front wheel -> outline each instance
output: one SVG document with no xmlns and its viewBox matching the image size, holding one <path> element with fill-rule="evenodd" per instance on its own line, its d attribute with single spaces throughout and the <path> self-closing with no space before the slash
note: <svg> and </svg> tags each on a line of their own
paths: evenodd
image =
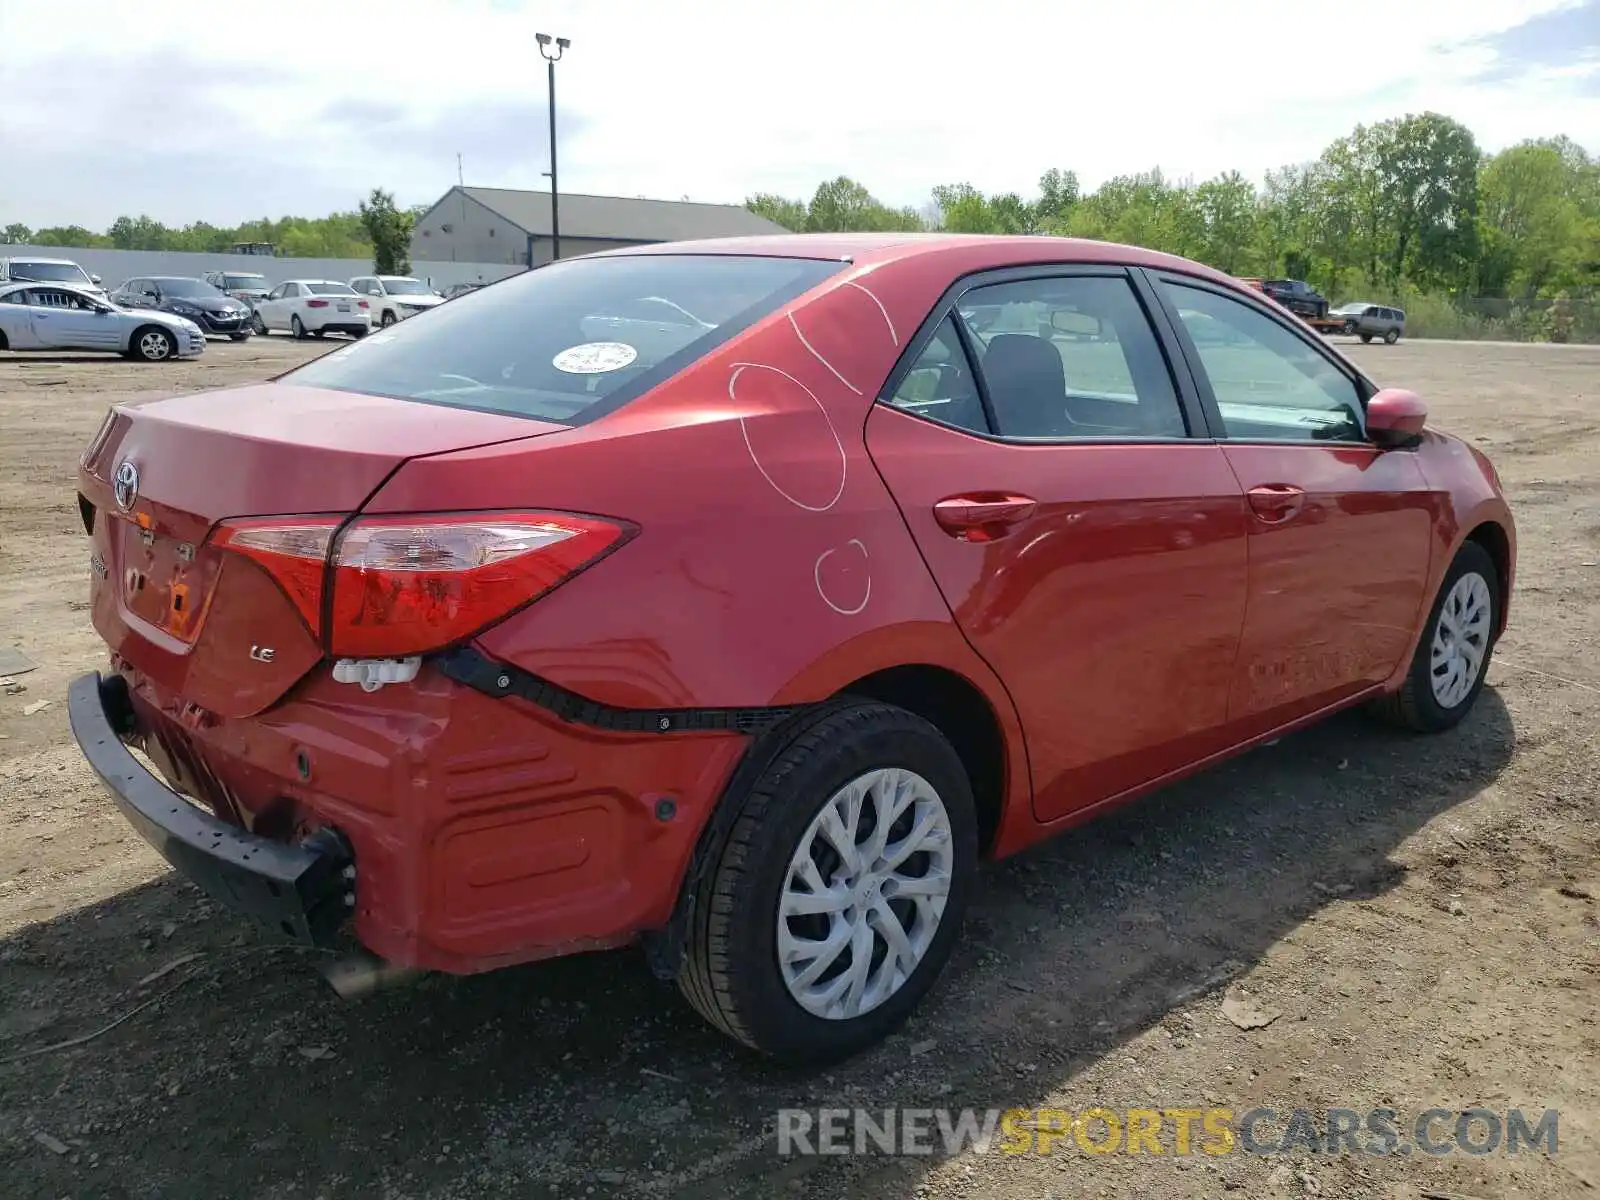
<svg viewBox="0 0 1600 1200">
<path fill-rule="evenodd" d="M 298 340 L 304 340 L 308 337 L 306 330 L 298 315 L 291 316 L 291 332 L 293 337 Z"/>
<path fill-rule="evenodd" d="M 977 856 L 977 826 L 970 782 L 958 756 L 940 732 L 918 716 L 890 705 L 869 702 L 826 710 L 793 730 L 756 780 L 724 802 L 738 805 L 738 815 L 695 888 L 680 988 L 702 1016 L 737 1041 L 782 1061 L 819 1064 L 840 1060 L 883 1039 L 901 1024 L 931 987 L 949 957 L 970 894 Z"/>
<path fill-rule="evenodd" d="M 397 322 L 396 314 L 391 310 L 385 310 L 382 314 L 380 321 L 380 325 L 384 328 L 388 328 Z"/>
<path fill-rule="evenodd" d="M 1356 323 L 1352 320 L 1348 320 L 1341 326 L 1341 332 L 1347 336 L 1353 335 L 1356 331 Z"/>
<path fill-rule="evenodd" d="M 264 337 L 268 335 L 268 328 L 259 312 L 252 315 L 252 326 L 255 334 Z"/>
<path fill-rule="evenodd" d="M 1419 732 L 1439 732 L 1455 726 L 1468 714 L 1482 689 L 1489 667 L 1499 620 L 1499 572 L 1491 555 L 1481 544 L 1469 541 L 1463 545 L 1446 572 L 1401 690 L 1374 703 L 1373 711 L 1388 722 Z"/>
<path fill-rule="evenodd" d="M 134 335 L 132 343 L 133 356 L 138 360 L 148 362 L 161 362 L 173 358 L 177 352 L 177 342 L 169 332 L 158 327 L 148 326 L 137 331 Z"/>
</svg>

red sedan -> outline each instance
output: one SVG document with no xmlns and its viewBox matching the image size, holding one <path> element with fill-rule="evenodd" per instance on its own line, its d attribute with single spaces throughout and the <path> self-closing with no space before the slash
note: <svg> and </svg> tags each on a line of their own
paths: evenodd
<svg viewBox="0 0 1600 1200">
<path fill-rule="evenodd" d="M 1515 563 L 1515 528 L 1491 464 L 1471 445 L 1427 427 L 1421 399 L 1377 384 L 1273 303 L 1203 265 L 1122 245 L 1046 238 L 875 235 L 773 237 L 648 247 L 560 262 L 498 283 L 258 385 L 116 407 L 82 458 L 80 509 L 91 544 L 93 621 L 111 649 L 110 670 L 75 682 L 69 708 L 77 740 L 131 822 L 199 887 L 295 938 L 322 942 L 348 926 L 384 970 L 469 971 L 642 941 L 651 966 L 732 1038 L 782 1059 L 834 1059 L 885 1037 L 928 990 L 949 956 L 981 856 L 1004 856 L 1183 775 L 1358 703 L 1419 732 L 1453 727 L 1474 705 L 1505 622 Z"/>
</svg>

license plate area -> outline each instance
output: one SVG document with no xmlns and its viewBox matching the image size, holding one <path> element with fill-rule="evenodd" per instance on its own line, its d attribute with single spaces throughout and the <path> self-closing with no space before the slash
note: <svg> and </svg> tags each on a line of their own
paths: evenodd
<svg viewBox="0 0 1600 1200">
<path fill-rule="evenodd" d="M 199 634 L 220 566 L 218 553 L 201 545 L 143 527 L 132 521 L 117 519 L 110 522 L 116 565 L 113 582 L 127 612 L 183 642 L 192 643 Z"/>
</svg>

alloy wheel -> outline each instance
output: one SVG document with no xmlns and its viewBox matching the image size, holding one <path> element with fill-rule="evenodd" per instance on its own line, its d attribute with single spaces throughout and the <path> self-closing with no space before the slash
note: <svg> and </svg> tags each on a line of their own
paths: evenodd
<svg viewBox="0 0 1600 1200">
<path fill-rule="evenodd" d="M 140 355 L 148 361 L 161 361 L 169 357 L 172 348 L 170 339 L 162 332 L 155 330 L 148 330 L 140 336 L 138 346 Z"/>
</svg>

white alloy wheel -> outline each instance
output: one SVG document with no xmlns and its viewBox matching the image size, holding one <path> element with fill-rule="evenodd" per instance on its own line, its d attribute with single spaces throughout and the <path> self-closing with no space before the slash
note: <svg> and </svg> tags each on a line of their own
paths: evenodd
<svg viewBox="0 0 1600 1200">
<path fill-rule="evenodd" d="M 175 350 L 173 339 L 163 331 L 156 329 L 148 329 L 139 336 L 137 347 L 139 355 L 147 361 L 158 362 L 167 359 Z"/>
<path fill-rule="evenodd" d="M 1488 650 L 1492 615 L 1492 599 L 1489 585 L 1482 575 L 1470 571 L 1457 578 L 1442 604 L 1434 629 L 1430 657 L 1430 675 L 1433 698 L 1442 709 L 1453 709 L 1470 695 L 1481 673 Z"/>
<path fill-rule="evenodd" d="M 955 857 L 950 816 L 940 795 L 926 779 L 910 770 L 882 768 L 863 773 L 836 792 L 804 832 L 789 863 L 777 914 L 777 951 L 782 978 L 791 996 L 807 1013 L 829 1020 L 848 1020 L 874 1010 L 900 990 L 920 964 L 937 934 L 951 889 Z"/>
</svg>

